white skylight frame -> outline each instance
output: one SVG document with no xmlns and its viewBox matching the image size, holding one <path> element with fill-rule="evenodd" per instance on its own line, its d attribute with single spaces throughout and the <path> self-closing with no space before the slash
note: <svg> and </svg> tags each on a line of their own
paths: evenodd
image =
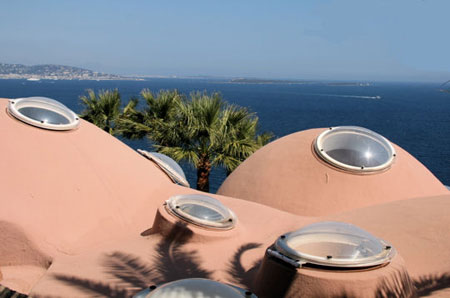
<svg viewBox="0 0 450 298">
<path fill-rule="evenodd" d="M 77 115 L 71 110 L 64 105 L 57 101 L 46 97 L 29 97 L 23 98 L 13 99 L 9 101 L 8 108 L 8 112 L 17 119 L 23 122 L 33 126 L 50 130 L 56 130 L 60 131 L 76 129 L 80 123 L 79 116 Z M 50 111 L 57 114 L 61 117 L 67 119 L 68 123 L 66 124 L 57 124 L 49 123 L 43 120 L 39 121 L 35 119 L 29 117 L 24 114 L 19 110 L 24 108 L 33 108 Z"/>
</svg>

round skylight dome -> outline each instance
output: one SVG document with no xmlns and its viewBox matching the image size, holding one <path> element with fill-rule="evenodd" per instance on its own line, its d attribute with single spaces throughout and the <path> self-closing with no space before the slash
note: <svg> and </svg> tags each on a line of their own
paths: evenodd
<svg viewBox="0 0 450 298">
<path fill-rule="evenodd" d="M 219 201 L 209 196 L 200 194 L 190 194 L 186 195 L 179 195 L 171 197 L 167 202 L 167 208 L 170 213 L 184 220 L 197 225 L 208 228 L 225 229 L 230 229 L 234 227 L 236 222 L 236 217 L 233 212 Z"/>
<path fill-rule="evenodd" d="M 275 245 L 278 252 L 287 257 L 301 264 L 310 264 L 329 267 L 339 267 L 352 268 L 371 267 L 389 262 L 395 254 L 395 250 L 390 244 L 351 224 L 338 222 L 321 222 L 312 224 L 298 230 L 279 237 Z"/>
<path fill-rule="evenodd" d="M 134 298 L 175 298 L 173 297 L 182 298 L 236 298 L 249 297 L 256 298 L 256 296 L 250 292 L 215 281 L 207 279 L 197 278 L 192 278 L 188 279 L 183 279 L 167 283 L 159 287 L 153 286 L 151 288 L 142 291 L 135 295 Z"/>
<path fill-rule="evenodd" d="M 43 97 L 30 97 L 26 98 L 22 98 L 11 100 L 9 101 L 8 110 L 11 115 L 20 120 L 28 124 L 39 127 L 52 130 L 69 130 L 78 127 L 79 123 L 79 118 L 74 112 L 59 102 L 49 98 Z"/>
<path fill-rule="evenodd" d="M 350 171 L 363 172 L 373 172 L 382 170 L 387 168 L 393 163 L 395 156 L 395 150 L 389 141 L 382 136 L 370 130 L 361 127 L 351 126 L 343 126 L 331 128 L 325 131 L 318 136 L 315 142 L 315 150 L 320 157 L 328 163 L 339 168 Z"/>
<path fill-rule="evenodd" d="M 183 170 L 175 160 L 166 155 L 160 153 L 154 152 L 150 152 L 140 149 L 136 150 L 144 156 L 155 163 L 159 167 L 165 172 L 174 183 L 178 184 L 183 186 L 190 187 Z"/>
</svg>

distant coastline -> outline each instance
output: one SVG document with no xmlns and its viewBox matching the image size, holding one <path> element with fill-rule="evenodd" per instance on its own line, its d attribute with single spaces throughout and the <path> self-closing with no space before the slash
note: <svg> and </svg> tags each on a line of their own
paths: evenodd
<svg viewBox="0 0 450 298">
<path fill-rule="evenodd" d="M 332 86 L 369 86 L 372 84 L 365 82 L 333 82 L 313 81 L 291 80 L 274 80 L 268 79 L 246 78 L 237 78 L 229 80 L 231 83 L 242 84 L 294 84 L 303 85 L 318 84 L 322 84 Z"/>
<path fill-rule="evenodd" d="M 314 81 L 310 81 L 290 80 L 275 80 L 267 79 L 247 78 L 237 78 L 229 80 L 231 83 L 248 84 L 311 84 L 318 83 Z"/>
<path fill-rule="evenodd" d="M 0 79 L 26 79 L 31 81 L 48 80 L 94 80 L 98 81 L 105 80 L 143 80 L 142 78 L 122 76 L 97 72 L 87 69 L 77 67 L 51 64 L 37 65 L 28 66 L 21 64 L 12 64 L 0 63 Z"/>
</svg>

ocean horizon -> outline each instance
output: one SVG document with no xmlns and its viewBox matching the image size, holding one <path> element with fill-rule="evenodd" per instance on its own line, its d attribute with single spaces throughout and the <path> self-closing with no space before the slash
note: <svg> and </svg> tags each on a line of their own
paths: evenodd
<svg viewBox="0 0 450 298">
<path fill-rule="evenodd" d="M 155 78 L 142 81 L 80 81 L 50 80 L 28 81 L 24 79 L 10 80 L 0 80 L 0 97 L 13 98 L 36 96 L 46 96 L 62 102 L 78 114 L 84 109 L 78 97 L 85 94 L 87 89 L 101 90 L 118 88 L 124 105 L 131 97 L 138 96 L 142 89 L 147 88 L 154 92 L 164 89 L 176 89 L 188 95 L 192 91 L 220 92 L 226 101 L 248 108 L 259 116 L 260 124 L 259 132 L 272 131 L 276 139 L 298 131 L 312 128 L 351 125 L 361 126 L 375 131 L 406 150 L 422 163 L 444 184 L 450 185 L 450 94 L 439 91 L 440 83 L 400 82 L 376 82 L 364 81 L 359 84 L 328 84 L 320 81 L 307 84 L 271 83 L 238 83 L 220 79 L 179 79 Z M 212 192 L 216 192 L 226 177 L 224 169 L 216 168 L 212 170 L 210 184 Z M 151 144 L 146 140 L 133 141 L 122 139 L 130 148 L 150 150 Z M 190 184 L 195 188 L 196 182 L 196 171 L 189 164 L 181 163 Z"/>
</svg>

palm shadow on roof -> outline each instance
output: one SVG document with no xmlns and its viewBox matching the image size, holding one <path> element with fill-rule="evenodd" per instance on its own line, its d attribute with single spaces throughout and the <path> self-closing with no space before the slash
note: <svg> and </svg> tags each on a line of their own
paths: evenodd
<svg viewBox="0 0 450 298">
<path fill-rule="evenodd" d="M 151 256 L 152 262 L 146 262 L 140 257 L 118 251 L 105 255 L 102 264 L 104 271 L 110 278 L 111 282 L 103 282 L 91 280 L 63 274 L 54 274 L 53 277 L 64 283 L 77 288 L 86 294 L 97 295 L 112 297 L 124 297 L 131 296 L 138 291 L 151 285 L 160 284 L 184 278 L 211 278 L 212 272 L 201 267 L 199 253 L 194 250 L 186 250 L 184 246 L 192 237 L 193 233 L 182 223 L 178 223 L 170 231 L 168 235 L 160 240 L 155 247 Z"/>
<path fill-rule="evenodd" d="M 254 262 L 250 268 L 246 270 L 241 262 L 241 258 L 245 252 L 254 249 L 258 248 L 262 245 L 258 243 L 248 243 L 240 246 L 234 254 L 230 261 L 229 261 L 227 270 L 228 278 L 227 278 L 229 282 L 245 287 L 247 289 L 252 289 L 252 283 L 256 274 L 258 269 L 262 263 L 262 259 L 259 259 Z"/>
<path fill-rule="evenodd" d="M 180 279 L 191 278 L 211 278 L 214 272 L 202 267 L 199 253 L 195 250 L 187 250 L 185 246 L 193 236 L 193 232 L 182 222 L 178 222 L 169 232 L 167 236 L 162 238 L 153 249 L 150 257 L 151 261 L 147 262 L 138 256 L 117 251 L 105 255 L 101 263 L 105 273 L 110 277 L 109 282 L 92 280 L 64 274 L 53 274 L 54 278 L 68 285 L 76 288 L 89 295 L 113 297 L 130 297 L 137 292 L 151 285 L 156 285 Z M 404 297 L 404 293 L 409 293 L 411 297 L 426 296 L 443 289 L 450 288 L 450 273 L 422 276 L 415 280 L 411 280 L 408 274 L 402 271 L 397 273 L 393 279 L 385 280 L 378 285 L 375 297 Z M 251 289 L 254 278 L 262 260 L 255 261 L 250 268 L 246 270 L 241 261 L 243 254 L 250 250 L 259 248 L 262 244 L 254 243 L 248 243 L 240 246 L 228 262 L 227 277 L 228 282 Z M 343 293 L 341 297 L 352 297 L 351 293 Z M 43 297 L 34 294 L 33 297 Z"/>
</svg>

